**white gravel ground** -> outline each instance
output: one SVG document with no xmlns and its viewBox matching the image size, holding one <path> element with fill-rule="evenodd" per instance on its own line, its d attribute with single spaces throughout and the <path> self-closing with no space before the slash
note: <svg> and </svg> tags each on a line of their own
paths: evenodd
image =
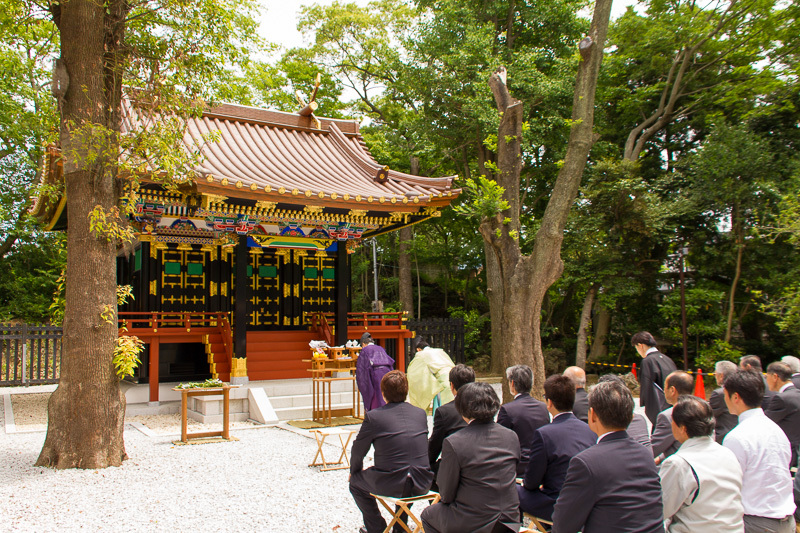
<svg viewBox="0 0 800 533">
<path fill-rule="evenodd" d="M 0 409 L 0 531 L 133 531 L 268 532 L 272 533 L 321 532 L 355 533 L 362 524 L 361 516 L 348 491 L 348 470 L 320 472 L 318 467 L 308 467 L 316 451 L 316 444 L 311 435 L 301 430 L 274 428 L 261 428 L 231 431 L 239 441 L 179 446 L 172 445 L 173 437 L 145 435 L 129 424 L 125 428 L 126 449 L 130 458 L 122 466 L 98 470 L 55 470 L 33 466 L 45 438 L 44 431 L 5 434 L 3 409 Z M 326 458 L 338 457 L 340 447 L 326 444 Z"/>
<path fill-rule="evenodd" d="M 45 437 L 44 431 L 7 434 L 0 429 L 0 531 L 202 531 L 252 531 L 281 533 L 308 532 L 355 533 L 362 524 L 361 516 L 348 491 L 348 470 L 320 472 L 318 467 L 308 467 L 316 451 L 314 437 L 301 429 L 261 428 L 231 431 L 239 441 L 178 446 L 172 444 L 173 437 L 147 436 L 128 424 L 125 428 L 126 449 L 130 458 L 122 466 L 98 470 L 76 470 L 58 471 L 34 466 Z M 337 458 L 342 447 L 326 444 L 326 459 Z"/>
</svg>

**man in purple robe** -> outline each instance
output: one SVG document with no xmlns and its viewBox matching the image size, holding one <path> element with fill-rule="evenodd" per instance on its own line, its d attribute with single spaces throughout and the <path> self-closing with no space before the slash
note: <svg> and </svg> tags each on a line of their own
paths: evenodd
<svg viewBox="0 0 800 533">
<path fill-rule="evenodd" d="M 370 411 L 386 404 L 382 396 L 380 386 L 381 380 L 385 374 L 394 369 L 395 362 L 381 346 L 375 344 L 370 334 L 366 331 L 361 338 L 362 349 L 356 363 L 356 382 L 364 403 L 365 411 Z"/>
</svg>

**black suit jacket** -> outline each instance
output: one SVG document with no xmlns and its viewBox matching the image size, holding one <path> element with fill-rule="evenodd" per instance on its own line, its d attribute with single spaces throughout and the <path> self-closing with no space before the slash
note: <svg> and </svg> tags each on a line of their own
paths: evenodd
<svg viewBox="0 0 800 533">
<path fill-rule="evenodd" d="M 433 427 L 431 435 L 428 441 L 428 456 L 430 465 L 434 472 L 438 469 L 437 462 L 440 456 L 444 439 L 467 425 L 463 418 L 458 412 L 455 406 L 455 402 L 451 401 L 443 405 L 437 409 L 434 415 Z"/>
<path fill-rule="evenodd" d="M 551 498 L 553 505 L 561 490 L 570 461 L 574 456 L 595 444 L 597 436 L 585 423 L 579 420 L 571 413 L 557 415 L 550 424 L 543 426 L 534 432 L 529 465 L 523 479 L 524 490 L 519 491 L 521 509 L 530 509 L 539 508 L 540 499 L 532 494 L 538 491 Z M 552 503 L 544 514 L 533 513 L 540 518 L 549 519 L 552 513 Z"/>
<path fill-rule="evenodd" d="M 417 494 L 425 493 L 430 487 L 433 475 L 429 467 L 427 452 L 427 416 L 424 410 L 405 402 L 387 404 L 367 412 L 359 432 L 352 446 L 351 455 L 351 484 L 357 476 L 359 484 L 370 487 L 370 492 L 376 492 L 382 495 L 402 497 L 407 477 L 410 476 L 413 484 L 412 493 Z M 370 447 L 374 445 L 374 466 L 363 470 L 363 460 Z"/>
<path fill-rule="evenodd" d="M 725 435 L 738 424 L 738 416 L 730 413 L 724 399 L 724 388 L 719 388 L 713 391 L 709 399 L 709 404 L 711 405 L 713 414 L 715 418 L 715 439 L 717 443 L 722 444 Z"/>
<path fill-rule="evenodd" d="M 584 388 L 577 388 L 574 405 L 572 411 L 576 418 L 584 422 L 588 423 L 588 412 L 589 408 L 588 403 L 588 394 Z"/>
<path fill-rule="evenodd" d="M 444 440 L 441 463 L 437 479 L 442 502 L 423 511 L 422 519 L 442 533 L 454 532 L 490 533 L 498 521 L 519 525 L 519 507 L 515 481 L 517 464 L 520 452 L 519 443 L 515 433 L 493 422 L 483 423 L 473 422 Z"/>
<path fill-rule="evenodd" d="M 657 457 L 663 453 L 665 458 L 675 453 L 681 445 L 674 437 L 672 431 L 672 406 L 658 414 L 657 421 L 651 436 L 651 444 L 654 457 Z"/>
<path fill-rule="evenodd" d="M 552 533 L 575 533 L 581 530 L 585 533 L 664 533 L 660 482 L 652 454 L 648 449 L 630 439 L 624 430 L 607 435 L 597 444 L 575 456 L 570 463 L 565 481 L 555 507 Z"/>
<path fill-rule="evenodd" d="M 645 407 L 645 414 L 652 424 L 656 425 L 658 413 L 669 407 L 664 397 L 664 381 L 669 374 L 677 370 L 675 363 L 670 358 L 657 351 L 649 354 L 643 359 L 641 369 L 639 373 L 640 393 L 640 406 Z"/>
<path fill-rule="evenodd" d="M 784 432 L 791 443 L 792 451 L 792 465 L 796 465 L 798 447 L 800 444 L 800 391 L 795 386 L 791 385 L 785 390 L 774 395 L 769 407 L 765 412 L 767 416 L 779 425 Z"/>
<path fill-rule="evenodd" d="M 791 375 L 791 380 L 793 384 L 796 388 L 800 389 L 800 373 L 796 373 Z"/>
<path fill-rule="evenodd" d="M 534 399 L 529 394 L 525 393 L 517 396 L 513 401 L 501 406 L 497 419 L 497 423 L 515 432 L 519 439 L 521 454 L 517 475 L 522 477 L 527 467 L 530 454 L 530 449 L 534 431 L 550 422 L 550 417 L 544 402 Z"/>
</svg>

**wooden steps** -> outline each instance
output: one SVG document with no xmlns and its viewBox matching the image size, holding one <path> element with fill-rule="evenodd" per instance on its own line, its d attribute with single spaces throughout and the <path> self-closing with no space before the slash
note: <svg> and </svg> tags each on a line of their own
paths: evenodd
<svg viewBox="0 0 800 533">
<path fill-rule="evenodd" d="M 216 332 L 207 334 L 203 338 L 208 362 L 210 366 L 212 377 L 220 379 L 226 382 L 230 382 L 231 365 L 227 358 L 221 332 Z"/>
<path fill-rule="evenodd" d="M 315 339 L 316 332 L 301 331 L 247 331 L 247 364 L 248 376 L 250 380 L 302 379 L 310 377 L 309 369 L 311 364 L 301 360 L 311 358 L 309 342 Z"/>
</svg>

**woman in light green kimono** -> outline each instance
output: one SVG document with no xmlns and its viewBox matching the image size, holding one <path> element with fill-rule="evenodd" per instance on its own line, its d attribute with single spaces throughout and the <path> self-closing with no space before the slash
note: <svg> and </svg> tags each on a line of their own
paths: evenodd
<svg viewBox="0 0 800 533">
<path fill-rule="evenodd" d="M 440 405 L 448 402 L 454 399 L 449 382 L 449 371 L 455 366 L 452 360 L 444 350 L 437 348 L 431 348 L 422 337 L 417 337 L 415 345 L 416 353 L 413 359 L 408 366 L 407 375 L 409 383 L 409 390 L 408 399 L 411 404 L 426 410 L 434 400 L 434 409 Z"/>
</svg>

